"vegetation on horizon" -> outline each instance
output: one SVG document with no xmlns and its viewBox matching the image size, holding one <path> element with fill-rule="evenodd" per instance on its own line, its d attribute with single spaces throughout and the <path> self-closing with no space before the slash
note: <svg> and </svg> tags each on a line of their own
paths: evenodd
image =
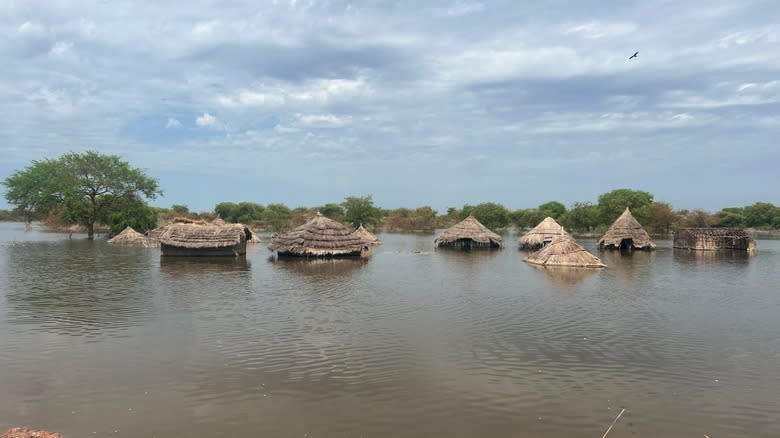
<svg viewBox="0 0 780 438">
<path fill-rule="evenodd" d="M 156 181 L 117 156 L 88 151 L 83 153 L 67 153 L 58 158 L 36 161 L 2 181 L 6 188 L 5 199 L 16 208 L 12 211 L 0 210 L 0 220 L 44 220 L 51 223 L 84 225 L 91 239 L 97 224 L 106 224 L 114 234 L 129 226 L 141 231 L 146 231 L 180 216 L 210 220 L 220 216 L 224 221 L 245 223 L 258 230 L 277 231 L 299 226 L 318 213 L 351 226 L 391 232 L 430 232 L 437 228 L 447 227 L 472 215 L 490 229 L 500 229 L 512 226 L 531 229 L 549 215 L 572 232 L 603 232 L 628 207 L 640 223 L 652 234 L 667 234 L 676 229 L 686 227 L 744 227 L 760 229 L 780 229 L 780 207 L 766 202 L 759 202 L 743 207 L 725 208 L 713 214 L 700 210 L 673 210 L 669 203 L 656 201 L 653 194 L 645 191 L 621 188 L 600 195 L 595 203 L 588 201 L 576 202 L 569 208 L 557 201 L 549 201 L 536 207 L 510 211 L 500 203 L 490 202 L 449 208 L 442 215 L 431 207 L 384 209 L 375 206 L 371 195 L 346 197 L 342 203 L 329 203 L 316 207 L 290 207 L 277 203 L 265 205 L 253 202 L 222 202 L 217 204 L 212 212 L 193 213 L 186 205 L 176 204 L 169 209 L 149 206 L 145 201 L 162 194 Z"/>
</svg>

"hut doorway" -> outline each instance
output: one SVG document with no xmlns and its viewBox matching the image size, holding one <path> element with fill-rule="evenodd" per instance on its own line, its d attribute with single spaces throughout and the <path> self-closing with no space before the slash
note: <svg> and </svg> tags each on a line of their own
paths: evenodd
<svg viewBox="0 0 780 438">
<path fill-rule="evenodd" d="M 633 239 L 629 238 L 625 239 L 622 239 L 620 243 L 620 250 L 631 250 L 633 247 Z"/>
</svg>

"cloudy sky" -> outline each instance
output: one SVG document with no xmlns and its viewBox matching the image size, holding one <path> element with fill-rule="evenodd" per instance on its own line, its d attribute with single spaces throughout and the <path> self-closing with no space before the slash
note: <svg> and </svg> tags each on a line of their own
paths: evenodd
<svg viewBox="0 0 780 438">
<path fill-rule="evenodd" d="M 622 187 L 647 190 L 678 208 L 718 209 L 762 200 L 780 204 L 780 7 L 776 0 L 752 1 L 581 0 L 499 1 L 367 1 L 315 0 L 239 1 L 2 0 L 0 8 L 0 179 L 40 158 L 89 149 L 121 156 L 160 180 L 165 195 L 156 205 L 187 204 L 192 210 L 210 210 L 219 201 L 283 202 L 291 206 L 312 206 L 341 201 L 345 196 L 371 194 L 382 207 L 431 205 L 437 209 L 487 201 L 501 202 L 511 209 L 536 206 L 546 201 L 593 201 L 603 192 Z"/>
</svg>

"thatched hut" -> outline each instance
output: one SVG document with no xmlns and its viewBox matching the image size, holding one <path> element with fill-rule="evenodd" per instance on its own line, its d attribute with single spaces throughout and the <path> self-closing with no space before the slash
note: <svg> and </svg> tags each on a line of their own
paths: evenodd
<svg viewBox="0 0 780 438">
<path fill-rule="evenodd" d="M 352 234 L 366 241 L 369 245 L 376 246 L 382 245 L 382 241 L 376 236 L 372 233 L 363 227 L 362 223 Z"/>
<path fill-rule="evenodd" d="M 567 234 L 563 227 L 559 224 L 551 217 L 547 217 L 535 227 L 519 238 L 518 242 L 520 249 L 527 249 L 536 250 L 541 248 L 550 243 L 555 237 Z"/>
<path fill-rule="evenodd" d="M 246 254 L 246 243 L 252 237 L 252 232 L 242 224 L 233 224 L 217 225 L 197 220 L 185 219 L 175 221 L 163 227 L 158 238 L 163 256 L 237 256 Z"/>
<path fill-rule="evenodd" d="M 673 244 L 674 248 L 679 248 L 693 250 L 714 250 L 727 249 L 754 252 L 756 248 L 756 243 L 748 232 L 742 229 L 734 228 L 686 228 L 675 231 Z"/>
<path fill-rule="evenodd" d="M 500 248 L 502 244 L 503 240 L 500 236 L 483 225 L 474 216 L 470 215 L 465 219 L 454 225 L 440 234 L 435 240 L 435 247 L 448 247 L 468 249 L 473 248 Z"/>
<path fill-rule="evenodd" d="M 158 241 L 150 239 L 148 237 L 136 231 L 132 228 L 128 226 L 123 231 L 107 241 L 110 244 L 114 244 L 131 246 L 154 247 L 158 247 Z"/>
<path fill-rule="evenodd" d="M 311 220 L 289 231 L 275 234 L 268 248 L 281 256 L 312 257 L 354 257 L 365 256 L 370 253 L 370 245 L 360 237 L 354 235 L 350 229 L 338 222 L 319 214 Z"/>
<path fill-rule="evenodd" d="M 656 245 L 650 238 L 647 232 L 643 229 L 641 225 L 630 212 L 628 207 L 622 214 L 609 228 L 606 233 L 598 242 L 599 248 L 606 249 L 631 249 L 650 250 L 655 249 Z"/>
<path fill-rule="evenodd" d="M 557 237 L 551 242 L 543 248 L 523 260 L 528 263 L 546 266 L 559 266 L 574 267 L 601 268 L 606 266 L 601 260 L 586 250 L 570 236 L 566 234 Z"/>
</svg>

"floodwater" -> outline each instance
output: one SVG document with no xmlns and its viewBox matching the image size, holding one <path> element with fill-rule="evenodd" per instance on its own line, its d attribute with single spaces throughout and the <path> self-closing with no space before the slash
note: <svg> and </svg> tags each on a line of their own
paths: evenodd
<svg viewBox="0 0 780 438">
<path fill-rule="evenodd" d="M 780 428 L 780 241 L 760 240 L 758 255 L 699 253 L 676 250 L 665 240 L 654 253 L 597 253 L 610 267 L 600 271 L 541 269 L 525 264 L 511 234 L 503 251 L 433 251 L 433 235 L 380 234 L 385 243 L 369 260 L 273 260 L 264 243 L 250 248 L 246 258 L 221 260 L 161 259 L 157 249 L 115 247 L 78 236 L 25 231 L 23 224 L 1 223 L 0 232 L 0 430 L 19 424 L 62 432 L 66 437 L 261 436 L 286 437 L 458 437 L 489 436 L 600 437 L 622 409 L 626 409 L 608 437 L 779 437 Z M 581 242 L 595 253 L 593 239 Z"/>
</svg>

